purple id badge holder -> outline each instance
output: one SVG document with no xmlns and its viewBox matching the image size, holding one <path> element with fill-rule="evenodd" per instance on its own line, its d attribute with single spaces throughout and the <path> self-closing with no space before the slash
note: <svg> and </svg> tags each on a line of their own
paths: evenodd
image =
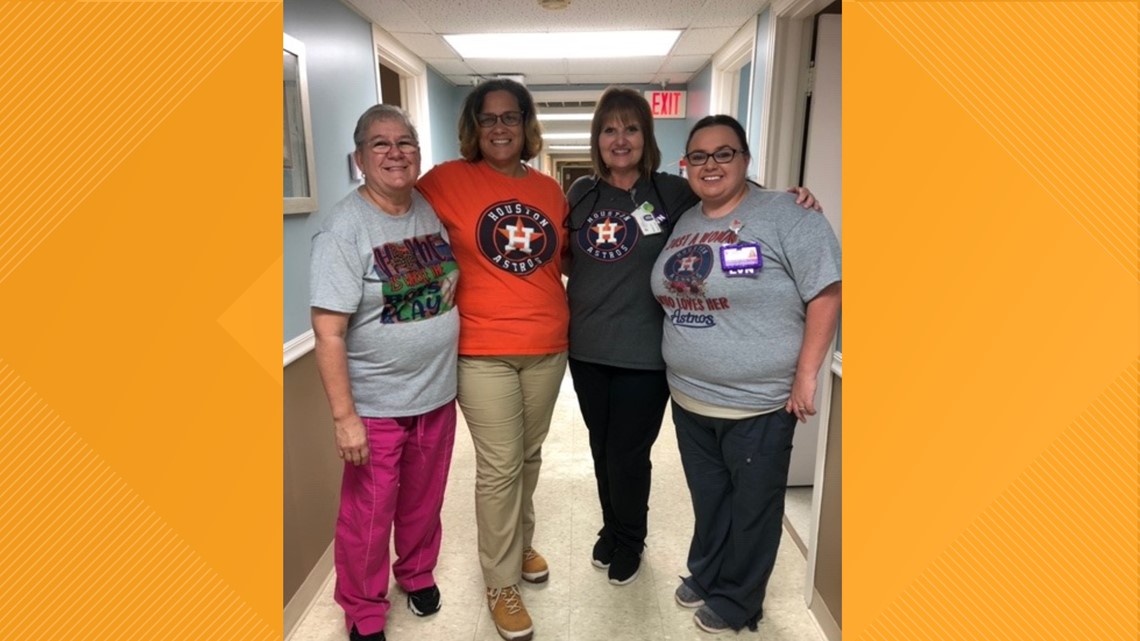
<svg viewBox="0 0 1140 641">
<path fill-rule="evenodd" d="M 762 258 L 759 243 L 744 243 L 738 242 L 731 244 L 725 244 L 720 246 L 720 258 L 722 270 L 728 277 L 750 276 L 756 274 L 762 267 Z M 733 220 L 729 228 L 738 239 L 740 229 L 744 226 L 740 220 Z"/>
</svg>

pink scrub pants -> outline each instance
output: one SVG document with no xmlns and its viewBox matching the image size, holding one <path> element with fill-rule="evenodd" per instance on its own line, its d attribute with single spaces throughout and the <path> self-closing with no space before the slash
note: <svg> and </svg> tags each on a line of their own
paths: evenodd
<svg viewBox="0 0 1140 641">
<path fill-rule="evenodd" d="M 390 605 L 388 598 L 390 553 L 389 545 L 394 525 L 394 545 L 397 559 L 390 567 L 398 585 L 408 593 L 434 585 L 433 571 L 438 560 L 442 531 L 440 515 L 453 447 L 456 424 L 456 403 L 452 401 L 423 415 L 397 418 L 361 418 L 369 438 L 370 458 L 361 466 L 345 463 L 335 535 L 334 554 L 336 573 L 335 601 L 345 610 L 347 630 L 355 626 L 360 634 L 367 635 L 383 630 Z"/>
</svg>

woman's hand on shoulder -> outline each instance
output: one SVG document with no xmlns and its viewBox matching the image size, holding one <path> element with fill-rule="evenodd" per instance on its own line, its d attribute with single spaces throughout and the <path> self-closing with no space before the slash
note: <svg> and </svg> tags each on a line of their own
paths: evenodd
<svg viewBox="0 0 1140 641">
<path fill-rule="evenodd" d="M 785 191 L 796 195 L 796 203 L 807 209 L 812 209 L 818 212 L 823 212 L 822 205 L 806 187 L 798 186 L 800 187 L 790 187 Z"/>
</svg>

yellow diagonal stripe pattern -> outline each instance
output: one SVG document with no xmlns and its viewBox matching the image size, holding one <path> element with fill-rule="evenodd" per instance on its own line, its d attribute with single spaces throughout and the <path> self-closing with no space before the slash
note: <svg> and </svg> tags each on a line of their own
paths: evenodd
<svg viewBox="0 0 1140 641">
<path fill-rule="evenodd" d="M 122 481 L 4 362 L 0 361 L 0 467 L 6 472 L 0 476 L 0 603 L 0 639 L 78 638 L 109 641 L 166 639 L 177 640 L 235 639 L 271 641 L 278 634 L 230 589 L 179 536 Z"/>
<path fill-rule="evenodd" d="M 856 639 L 860 641 L 1023 640 L 1046 641 L 1130 641 L 1138 638 L 1136 567 L 1140 564 L 1137 516 L 1140 501 L 1136 478 L 1140 459 L 1140 417 L 1137 408 L 1140 367 L 1133 363 L 1060 437 L 888 608 Z"/>
<path fill-rule="evenodd" d="M 0 186 L 0 282 L 4 281 L 36 247 L 45 240 L 159 123 L 225 59 L 229 51 L 256 25 L 276 14 L 277 2 L 180 2 L 84 3 L 0 2 L 0 123 L 0 176 L 5 177 Z M 178 172 L 177 150 L 171 150 L 171 172 Z"/>
<path fill-rule="evenodd" d="M 1114 261 L 1131 275 L 1140 275 L 1137 248 L 1138 213 L 1137 184 L 1140 173 L 1140 132 L 1134 116 L 1140 78 L 1140 2 L 861 2 L 857 3 L 1011 156 L 1044 187 Z"/>
</svg>

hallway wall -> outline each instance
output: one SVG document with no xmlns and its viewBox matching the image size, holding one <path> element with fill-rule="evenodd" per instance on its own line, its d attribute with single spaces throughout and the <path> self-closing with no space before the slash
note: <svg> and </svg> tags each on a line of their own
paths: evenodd
<svg viewBox="0 0 1140 641">
<path fill-rule="evenodd" d="M 353 149 L 352 134 L 357 118 L 369 106 L 375 104 L 378 91 L 373 64 L 371 25 L 357 14 L 339 3 L 325 0 L 285 0 L 283 7 L 283 31 L 304 43 L 306 49 L 308 79 L 319 212 L 326 212 L 353 187 L 348 171 L 347 156 Z M 286 341 L 309 330 L 308 293 L 308 263 L 310 238 L 319 213 L 284 216 L 284 272 L 283 277 L 284 337 Z"/>
</svg>

